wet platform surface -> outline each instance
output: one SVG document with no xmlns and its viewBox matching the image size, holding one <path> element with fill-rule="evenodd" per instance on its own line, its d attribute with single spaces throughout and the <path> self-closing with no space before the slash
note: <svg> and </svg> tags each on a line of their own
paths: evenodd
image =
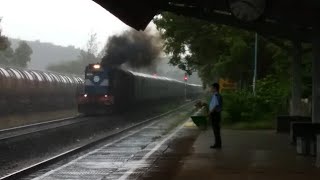
<svg viewBox="0 0 320 180">
<path fill-rule="evenodd" d="M 273 131 L 246 131 L 222 130 L 223 144 L 222 150 L 215 150 L 208 148 L 213 142 L 213 134 L 209 128 L 207 131 L 201 131 L 196 128 L 190 120 L 175 129 L 180 121 L 173 117 L 169 117 L 164 120 L 149 125 L 138 131 L 133 131 L 126 135 L 118 139 L 68 162 L 52 166 L 33 174 L 25 179 L 42 179 L 51 180 L 66 179 L 89 180 L 93 179 L 97 180 L 118 179 L 149 179 L 198 180 L 279 180 L 293 180 L 297 179 L 310 180 L 320 180 L 320 169 L 315 167 L 315 158 L 311 157 L 297 156 L 294 147 L 289 144 L 289 139 L 288 135 L 281 135 L 277 134 Z"/>
<path fill-rule="evenodd" d="M 213 150 L 208 147 L 213 144 L 213 133 L 209 128 L 207 131 L 196 134 L 196 128 L 191 126 L 183 129 L 184 133 L 183 137 L 179 137 L 171 142 L 176 144 L 175 148 L 171 144 L 172 149 L 164 153 L 154 167 L 150 169 L 149 173 L 144 176 L 144 179 L 163 179 L 186 180 L 254 180 L 294 180 L 298 179 L 309 180 L 320 180 L 320 170 L 315 165 L 315 157 L 298 156 L 295 151 L 295 147 L 290 145 L 288 135 L 283 135 L 277 134 L 273 131 L 247 131 L 223 130 L 222 134 L 223 140 L 223 148 L 220 150 Z"/>
</svg>

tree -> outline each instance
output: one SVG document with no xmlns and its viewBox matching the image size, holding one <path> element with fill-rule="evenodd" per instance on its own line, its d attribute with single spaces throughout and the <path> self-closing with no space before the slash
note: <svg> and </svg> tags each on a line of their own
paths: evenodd
<svg viewBox="0 0 320 180">
<path fill-rule="evenodd" d="M 7 38 L 6 37 L 2 35 L 2 30 L 0 26 L 0 51 L 6 49 L 7 46 L 6 42 Z M 1 24 L 1 20 L 2 20 L 0 17 L 0 22 Z"/>
<path fill-rule="evenodd" d="M 197 19 L 179 16 L 169 13 L 163 13 L 161 17 L 156 17 L 154 21 L 164 40 L 164 44 L 165 52 L 171 56 L 170 63 L 180 68 L 190 74 L 194 71 L 199 71 L 199 74 L 204 81 L 208 83 L 213 80 L 213 77 L 220 77 L 229 78 L 239 82 L 242 84 L 248 85 L 252 82 L 253 60 L 254 33 L 223 25 L 219 25 Z M 272 69 L 272 48 L 269 47 L 269 43 L 265 40 L 261 40 L 259 43 L 259 62 L 258 67 L 260 78 L 265 77 Z"/>
<path fill-rule="evenodd" d="M 92 54 L 96 56 L 98 51 L 98 50 L 97 34 L 96 33 L 92 33 L 90 36 L 89 41 L 88 39 L 86 47 L 86 51 L 88 54 Z"/>
<path fill-rule="evenodd" d="M 79 55 L 79 57 L 78 59 L 83 62 L 83 65 L 86 65 L 90 63 L 94 63 L 98 62 L 97 56 L 98 48 L 97 34 L 96 33 L 92 33 L 89 38 L 87 42 L 85 50 L 82 50 Z"/>
<path fill-rule="evenodd" d="M 31 55 L 33 52 L 31 48 L 25 41 L 21 41 L 19 44 L 19 46 L 15 49 L 12 60 L 10 63 L 12 65 L 20 67 L 26 68 L 28 63 L 31 61 Z"/>
<path fill-rule="evenodd" d="M 11 62 L 13 57 L 14 53 L 13 49 L 11 48 L 11 44 L 9 40 L 7 38 L 2 42 L 5 44 L 6 48 L 1 50 L 0 51 L 0 64 L 5 65 L 10 65 Z"/>
<path fill-rule="evenodd" d="M 5 65 L 10 65 L 22 67 L 27 67 L 27 63 L 31 61 L 31 57 L 32 51 L 31 47 L 25 42 L 23 41 L 20 42 L 19 45 L 15 51 L 11 48 L 11 44 L 8 38 L 2 35 L 2 30 L 0 27 L 0 64 Z M 1 23 L 1 19 L 0 17 L 0 21 Z"/>
<path fill-rule="evenodd" d="M 8 39 L 8 38 L 2 35 L 2 29 L 0 26 L 0 51 L 5 50 L 8 46 L 7 47 L 8 43 L 7 45 Z M 3 18 L 0 18 L 0 24 L 2 19 Z"/>
<path fill-rule="evenodd" d="M 13 51 L 11 47 L 10 48 L 11 44 L 10 42 L 6 36 L 2 35 L 2 30 L 0 27 L 0 64 L 7 65 L 9 64 L 10 60 L 11 59 L 13 55 Z M 1 17 L 0 19 L 0 24 L 1 22 Z"/>
<path fill-rule="evenodd" d="M 5 65 L 10 65 L 11 62 L 13 57 L 14 52 L 12 48 L 11 47 L 10 48 L 11 44 L 8 40 L 7 38 L 4 42 L 4 44 L 7 44 L 4 46 L 8 46 L 5 49 L 1 50 L 0 51 L 0 64 Z"/>
</svg>

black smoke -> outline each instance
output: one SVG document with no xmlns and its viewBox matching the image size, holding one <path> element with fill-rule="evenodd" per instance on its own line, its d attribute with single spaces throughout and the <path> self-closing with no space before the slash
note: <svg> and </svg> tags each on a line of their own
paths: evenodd
<svg viewBox="0 0 320 180">
<path fill-rule="evenodd" d="M 119 66 L 123 64 L 128 67 L 134 69 L 146 68 L 150 68 L 155 67 L 156 61 L 160 55 L 161 51 L 161 47 L 159 38 L 150 34 L 150 33 L 140 31 L 130 30 L 118 35 L 111 36 L 108 40 L 105 49 L 105 55 L 102 59 L 101 65 L 112 66 Z"/>
</svg>

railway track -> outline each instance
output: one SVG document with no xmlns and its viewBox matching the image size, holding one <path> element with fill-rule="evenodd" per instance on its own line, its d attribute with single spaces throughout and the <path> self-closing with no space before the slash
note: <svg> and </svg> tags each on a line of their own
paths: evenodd
<svg viewBox="0 0 320 180">
<path fill-rule="evenodd" d="M 80 115 L 76 115 L 78 116 L 74 116 L 65 118 L 57 119 L 49 121 L 21 126 L 5 129 L 0 130 L 0 142 L 4 140 L 15 138 L 29 134 L 35 133 L 43 131 L 57 128 L 74 124 L 86 121 L 86 119 L 81 118 L 84 116 Z"/>
<path fill-rule="evenodd" d="M 22 178 L 37 171 L 46 167 L 50 165 L 58 162 L 90 149 L 102 143 L 107 140 L 115 137 L 118 136 L 124 135 L 131 131 L 135 129 L 139 129 L 139 128 L 143 129 L 143 127 L 156 121 L 161 119 L 161 118 L 171 114 L 178 111 L 191 105 L 194 101 L 191 101 L 175 109 L 159 115 L 148 119 L 130 126 L 121 130 L 115 132 L 99 139 L 78 147 L 62 153 L 53 157 L 47 159 L 35 164 L 31 165 L 20 170 L 14 172 L 10 174 L 0 177 L 0 180 L 9 180 L 14 179 L 14 180 Z M 138 132 L 140 130 L 138 130 L 134 132 Z M 127 137 L 131 135 L 129 135 L 124 136 Z"/>
</svg>

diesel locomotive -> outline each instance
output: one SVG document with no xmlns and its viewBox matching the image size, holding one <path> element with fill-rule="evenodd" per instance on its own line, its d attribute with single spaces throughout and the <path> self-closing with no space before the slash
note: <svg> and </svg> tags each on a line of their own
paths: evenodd
<svg viewBox="0 0 320 180">
<path fill-rule="evenodd" d="M 155 103 L 160 100 L 185 98 L 185 91 L 187 92 L 187 96 L 191 98 L 201 94 L 202 90 L 201 85 L 192 84 L 164 77 L 140 73 L 122 69 L 123 68 L 117 67 L 103 66 L 99 64 L 89 64 L 85 69 L 85 76 L 84 93 L 78 97 L 78 109 L 80 113 L 88 114 L 101 113 L 107 113 L 125 110 L 126 109 L 133 105 L 149 102 Z"/>
</svg>

